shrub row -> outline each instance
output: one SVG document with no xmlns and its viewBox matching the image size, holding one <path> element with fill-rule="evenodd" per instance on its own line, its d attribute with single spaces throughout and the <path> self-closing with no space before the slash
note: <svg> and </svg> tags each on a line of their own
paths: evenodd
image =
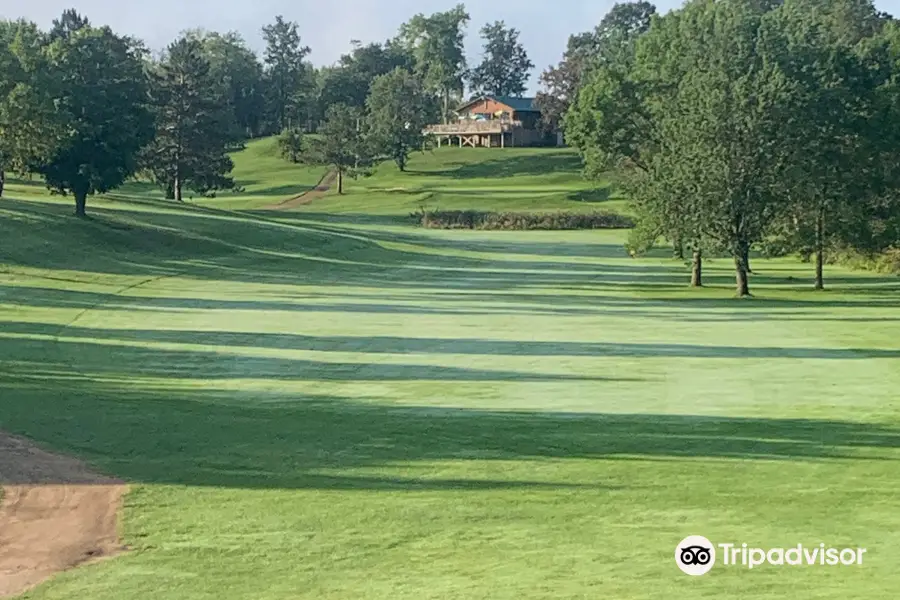
<svg viewBox="0 0 900 600">
<path fill-rule="evenodd" d="M 420 210 L 409 215 L 416 223 L 426 228 L 441 229 L 521 230 L 564 230 L 587 229 L 625 229 L 633 227 L 633 221 L 621 215 L 603 212 L 581 213 L 566 212 L 542 213 L 493 212 L 469 210 Z"/>
<path fill-rule="evenodd" d="M 880 253 L 868 254 L 864 254 L 851 249 L 844 249 L 833 252 L 831 256 L 831 262 L 847 265 L 852 268 L 867 270 L 875 272 L 900 275 L 900 247 L 892 247 Z"/>
</svg>

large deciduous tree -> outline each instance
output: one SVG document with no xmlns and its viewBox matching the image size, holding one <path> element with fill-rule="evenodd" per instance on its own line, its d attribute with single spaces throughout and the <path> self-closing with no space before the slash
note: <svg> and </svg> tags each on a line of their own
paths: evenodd
<svg viewBox="0 0 900 600">
<path fill-rule="evenodd" d="M 749 295 L 748 260 L 751 245 L 760 241 L 781 207 L 777 185 L 785 169 L 783 157 L 774 151 L 782 140 L 781 130 L 790 113 L 785 98 L 788 83 L 777 65 L 761 51 L 761 24 L 767 8 L 738 0 L 711 2 L 699 0 L 661 18 L 638 41 L 633 65 L 623 67 L 618 59 L 599 66 L 567 119 L 574 143 L 581 149 L 587 163 L 598 171 L 615 161 L 631 170 L 646 197 L 637 199 L 641 217 L 665 235 L 676 235 L 698 247 L 709 245 L 726 251 L 734 258 L 737 295 Z"/>
<path fill-rule="evenodd" d="M 537 93 L 536 102 L 542 112 L 542 120 L 546 128 L 553 130 L 563 126 L 565 114 L 574 101 L 586 78 L 594 66 L 601 64 L 608 66 L 629 61 L 633 55 L 634 45 L 638 37 L 650 27 L 651 18 L 656 12 L 655 6 L 647 1 L 616 3 L 594 30 L 570 36 L 562 61 L 556 66 L 549 67 L 540 75 L 541 90 Z"/>
<path fill-rule="evenodd" d="M 139 150 L 153 138 L 153 117 L 147 105 L 148 95 L 140 45 L 132 39 L 116 35 L 108 27 L 96 28 L 85 26 L 53 41 L 47 48 L 47 76 L 45 83 L 53 86 L 52 95 L 55 101 L 54 119 L 62 133 L 58 141 L 36 168 L 51 189 L 74 195 L 76 215 L 84 217 L 87 195 L 109 191 L 120 185 L 136 171 Z"/>
<path fill-rule="evenodd" d="M 183 37 L 170 45 L 163 59 L 152 75 L 151 96 L 156 118 L 156 134 L 154 140 L 144 151 L 144 163 L 146 168 L 166 191 L 168 197 L 183 201 L 183 189 L 188 188 L 201 193 L 213 190 L 233 187 L 233 181 L 228 175 L 234 166 L 227 153 L 230 136 L 230 118 L 234 115 L 230 111 L 220 81 L 214 79 L 200 41 L 191 37 Z"/>
<path fill-rule="evenodd" d="M 66 9 L 58 19 L 54 19 L 49 34 L 49 39 L 51 42 L 62 38 L 67 38 L 78 31 L 91 26 L 88 18 L 80 14 L 74 9 Z"/>
<path fill-rule="evenodd" d="M 320 88 L 318 99 L 319 116 L 323 117 L 327 107 L 336 104 L 344 104 L 357 107 L 364 107 L 373 81 L 378 77 L 399 68 L 412 72 L 415 67 L 415 60 L 410 51 L 401 45 L 390 41 L 384 44 L 374 43 L 364 45 L 356 43 L 351 52 L 342 56 L 337 67 L 322 69 Z"/>
<path fill-rule="evenodd" d="M 257 136 L 263 132 L 265 105 L 265 83 L 263 67 L 255 53 L 248 47 L 240 34 L 233 32 L 222 34 L 214 32 L 190 32 L 189 37 L 195 37 L 201 42 L 204 56 L 209 63 L 209 74 L 211 79 L 222 86 L 229 109 L 232 114 L 236 141 Z"/>
<path fill-rule="evenodd" d="M 502 20 L 482 27 L 481 34 L 484 41 L 482 62 L 470 73 L 470 86 L 478 93 L 506 96 L 521 96 L 525 91 L 530 72 L 535 66 L 528 57 L 527 51 L 519 39 L 520 32 L 516 28 L 507 27 Z"/>
<path fill-rule="evenodd" d="M 465 28 L 470 19 L 464 5 L 460 4 L 448 11 L 436 13 L 429 16 L 418 14 L 401 27 L 399 42 L 411 50 L 416 60 L 416 69 L 428 89 L 441 96 L 443 122 L 449 121 L 451 100 L 455 95 L 462 96 L 467 65 L 464 48 Z"/>
<path fill-rule="evenodd" d="M 540 75 L 539 82 L 541 87 L 534 101 L 541 111 L 542 126 L 549 131 L 561 129 L 564 125 L 566 112 L 576 99 L 582 84 L 594 43 L 593 35 L 589 33 L 570 36 L 563 59 L 557 66 L 550 66 Z"/>
<path fill-rule="evenodd" d="M 314 89 L 311 67 L 304 60 L 310 52 L 310 48 L 302 44 L 297 23 L 286 21 L 280 14 L 273 23 L 263 28 L 263 36 L 266 43 L 264 58 L 269 88 L 269 99 L 275 128 L 278 132 L 298 124 L 308 117 Z"/>
<path fill-rule="evenodd" d="M 284 158 L 293 163 L 300 163 L 303 156 L 304 144 L 304 132 L 298 128 L 292 128 L 284 130 L 277 138 L 277 142 L 280 155 Z"/>
<path fill-rule="evenodd" d="M 824 289 L 824 267 L 829 247 L 857 241 L 871 219 L 873 201 L 897 185 L 894 166 L 898 157 L 890 148 L 897 140 L 897 124 L 886 116 L 879 104 L 879 87 L 888 80 L 893 69 L 887 54 L 874 45 L 868 53 L 862 44 L 879 32 L 884 22 L 872 3 L 867 0 L 835 0 L 824 7 L 811 0 L 788 0 L 768 18 L 767 42 L 772 48 L 771 56 L 791 82 L 789 101 L 791 118 L 782 123 L 783 140 L 776 148 L 789 166 L 781 185 L 788 208 L 774 224 L 773 232 L 787 249 L 815 256 L 814 289 Z"/>
<path fill-rule="evenodd" d="M 592 36 L 594 53 L 592 60 L 601 65 L 621 65 L 630 62 L 633 58 L 635 45 L 640 36 L 649 29 L 652 18 L 656 13 L 656 6 L 649 2 L 642 0 L 638 1 L 617 3 L 604 17 L 594 31 Z"/>
<path fill-rule="evenodd" d="M 360 108 L 338 104 L 328 108 L 325 121 L 318 133 L 318 137 L 311 145 L 306 157 L 306 161 L 327 165 L 337 171 L 338 193 L 344 194 L 344 177 L 355 178 L 368 172 L 373 160 L 371 141 L 367 135 L 364 113 Z"/>
<path fill-rule="evenodd" d="M 34 23 L 22 20 L 12 22 L 0 21 L 0 196 L 2 196 L 7 170 L 23 174 L 45 160 L 56 146 L 62 133 L 54 102 L 54 79 L 49 69 L 44 48 L 47 39 Z"/>
<path fill-rule="evenodd" d="M 369 133 L 378 151 L 392 158 L 400 170 L 404 172 L 410 153 L 414 150 L 422 148 L 425 141 L 423 130 L 430 119 L 429 100 L 424 92 L 421 80 L 415 75 L 398 67 L 393 71 L 374 80 L 367 103 L 369 128 Z"/>
</svg>

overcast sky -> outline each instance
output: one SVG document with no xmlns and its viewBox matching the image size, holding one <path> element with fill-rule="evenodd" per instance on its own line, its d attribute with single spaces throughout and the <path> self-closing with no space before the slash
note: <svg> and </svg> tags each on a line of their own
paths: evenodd
<svg viewBox="0 0 900 600">
<path fill-rule="evenodd" d="M 140 37 L 154 50 L 161 49 L 185 29 L 196 28 L 218 31 L 238 30 L 254 50 L 262 50 L 260 29 L 279 14 L 298 23 L 304 43 L 312 48 L 311 60 L 317 65 L 331 64 L 350 48 L 350 40 L 381 41 L 393 36 L 401 24 L 417 12 L 431 13 L 453 7 L 458 0 L 107 0 L 0 0 L 0 18 L 15 19 L 23 16 L 46 28 L 64 9 L 73 7 L 90 18 L 94 24 L 108 24 L 116 31 Z M 520 30 L 522 40 L 539 72 L 560 59 L 569 34 L 593 28 L 613 4 L 615 0 L 521 0 L 505 3 L 483 0 L 470 0 L 465 3 L 472 18 L 467 39 L 467 48 L 471 62 L 476 62 L 480 53 L 478 30 L 483 24 L 501 19 Z M 880 9 L 895 15 L 900 14 L 900 0 L 876 0 Z M 661 13 L 682 4 L 681 0 L 658 0 L 657 6 Z M 537 72 L 530 81 L 530 91 L 535 91 Z"/>
</svg>

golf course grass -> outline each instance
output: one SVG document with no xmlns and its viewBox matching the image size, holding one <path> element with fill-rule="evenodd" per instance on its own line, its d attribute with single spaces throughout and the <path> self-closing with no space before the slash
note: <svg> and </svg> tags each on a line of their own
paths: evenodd
<svg viewBox="0 0 900 600">
<path fill-rule="evenodd" d="M 72 218 L 68 199 L 47 198 L 37 185 L 12 184 L 0 205 L 0 429 L 86 460 L 92 467 L 133 484 L 120 519 L 129 553 L 63 573 L 23 596 L 28 599 L 403 600 L 896 598 L 900 581 L 900 279 L 828 267 L 825 293 L 811 292 L 812 268 L 793 259 L 753 260 L 753 299 L 735 300 L 729 260 L 710 260 L 704 290 L 689 290 L 687 269 L 664 249 L 638 260 L 626 256 L 623 231 L 531 232 L 436 231 L 414 228 L 403 219 L 422 202 L 440 209 L 525 210 L 619 210 L 622 200 L 579 179 L 573 155 L 564 150 L 443 150 L 414 158 L 406 175 L 385 164 L 371 178 L 349 183 L 345 198 L 332 193 L 292 212 L 264 208 L 312 187 L 325 171 L 284 163 L 266 139 L 235 155 L 241 192 L 178 207 L 139 183 L 88 203 L 89 221 Z M 672 560 L 675 546 L 688 535 L 761 547 L 866 547 L 863 566 L 719 567 L 703 578 L 683 575 Z"/>
</svg>

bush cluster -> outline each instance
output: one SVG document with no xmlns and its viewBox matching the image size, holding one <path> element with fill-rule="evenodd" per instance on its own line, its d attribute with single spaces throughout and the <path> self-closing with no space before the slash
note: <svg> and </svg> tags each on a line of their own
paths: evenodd
<svg viewBox="0 0 900 600">
<path fill-rule="evenodd" d="M 417 224 L 427 228 L 440 229 L 522 230 L 566 230 L 589 229 L 625 229 L 633 227 L 634 223 L 628 218 L 618 214 L 603 212 L 579 213 L 562 211 L 553 213 L 533 213 L 499 212 L 468 210 L 429 210 L 421 209 L 409 215 Z"/>
<path fill-rule="evenodd" d="M 882 252 L 865 253 L 849 248 L 844 248 L 832 253 L 831 262 L 845 265 L 857 269 L 861 269 L 881 273 L 900 275 L 900 247 L 894 246 Z"/>
</svg>

